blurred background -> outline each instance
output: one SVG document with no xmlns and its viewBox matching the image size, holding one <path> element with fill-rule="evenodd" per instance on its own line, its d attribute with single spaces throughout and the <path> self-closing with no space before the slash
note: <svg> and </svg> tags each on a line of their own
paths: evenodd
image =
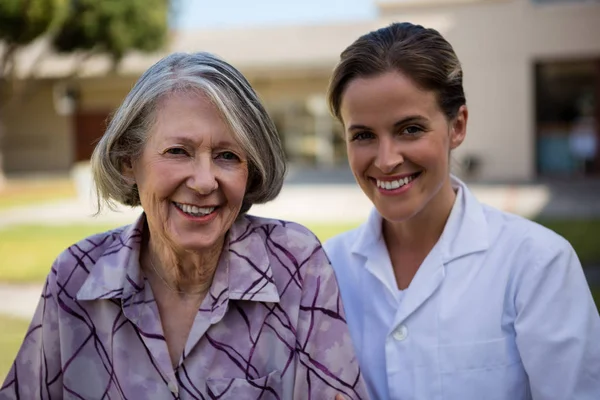
<svg viewBox="0 0 600 400">
<path fill-rule="evenodd" d="M 453 171 L 467 182 L 481 201 L 539 222 L 565 236 L 577 251 L 596 299 L 600 296 L 600 0 L 219 0 L 0 0 L 0 328 L 0 381 L 7 372 L 25 332 L 53 259 L 66 247 L 87 235 L 133 221 L 140 210 L 121 208 L 94 216 L 94 201 L 88 161 L 98 138 L 103 134 L 107 120 L 143 71 L 164 55 L 177 51 L 209 51 L 221 56 L 243 72 L 264 101 L 279 129 L 291 167 L 281 196 L 270 204 L 255 206 L 250 213 L 296 220 L 310 226 L 322 240 L 359 224 L 369 212 L 369 203 L 354 183 L 347 162 L 339 125 L 329 115 L 325 98 L 328 79 L 341 51 L 362 34 L 396 21 L 408 21 L 437 29 L 452 43 L 463 64 L 470 116 L 467 140 L 453 155 Z"/>
</svg>

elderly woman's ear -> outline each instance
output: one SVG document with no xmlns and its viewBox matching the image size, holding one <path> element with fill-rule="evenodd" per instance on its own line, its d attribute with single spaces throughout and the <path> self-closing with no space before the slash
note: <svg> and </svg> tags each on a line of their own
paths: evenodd
<svg viewBox="0 0 600 400">
<path fill-rule="evenodd" d="M 126 157 L 121 164 L 121 172 L 125 185 L 130 188 L 124 193 L 123 200 L 124 204 L 130 206 L 134 207 L 139 205 L 139 192 L 134 171 L 133 164 L 130 157 Z"/>
<path fill-rule="evenodd" d="M 128 157 L 123 160 L 121 164 L 121 172 L 123 177 L 125 181 L 128 185 L 132 186 L 136 183 L 132 159 Z"/>
</svg>

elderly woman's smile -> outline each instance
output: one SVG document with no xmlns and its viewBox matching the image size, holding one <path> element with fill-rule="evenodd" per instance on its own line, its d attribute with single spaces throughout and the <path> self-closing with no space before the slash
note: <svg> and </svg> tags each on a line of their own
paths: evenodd
<svg viewBox="0 0 600 400">
<path fill-rule="evenodd" d="M 239 214 L 246 190 L 248 175 L 246 156 L 216 107 L 206 96 L 195 93 L 171 94 L 158 103 L 154 124 L 150 132 L 149 139 L 139 159 L 134 161 L 131 175 L 137 185 L 142 205 L 146 214 L 150 231 L 151 248 L 156 239 L 169 243 L 176 248 L 189 251 L 210 250 L 218 251 L 225 235 Z"/>
<path fill-rule="evenodd" d="M 215 206 L 205 207 L 193 205 L 179 203 L 173 202 L 177 209 L 178 209 L 187 216 L 194 217 L 199 218 L 197 217 L 202 217 L 213 216 L 213 213 L 217 207 Z"/>
</svg>

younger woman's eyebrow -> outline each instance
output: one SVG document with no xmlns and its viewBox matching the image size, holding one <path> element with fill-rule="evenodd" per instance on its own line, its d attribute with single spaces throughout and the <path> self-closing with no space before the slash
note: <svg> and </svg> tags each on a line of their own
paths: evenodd
<svg viewBox="0 0 600 400">
<path fill-rule="evenodd" d="M 397 127 L 411 123 L 424 123 L 428 121 L 428 119 L 420 115 L 412 115 L 401 119 L 394 124 L 394 127 Z"/>
<path fill-rule="evenodd" d="M 424 123 L 429 120 L 423 116 L 419 115 L 409 115 L 394 123 L 394 127 L 397 127 L 411 123 Z M 371 130 L 373 129 L 365 125 L 359 124 L 353 124 L 348 127 L 348 131 L 359 130 Z"/>
<path fill-rule="evenodd" d="M 349 126 L 348 131 L 357 130 L 371 130 L 371 128 L 367 126 L 359 124 L 353 124 Z"/>
</svg>

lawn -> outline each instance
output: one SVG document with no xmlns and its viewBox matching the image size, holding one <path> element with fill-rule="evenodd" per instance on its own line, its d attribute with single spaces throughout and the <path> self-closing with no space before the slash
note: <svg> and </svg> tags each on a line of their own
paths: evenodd
<svg viewBox="0 0 600 400">
<path fill-rule="evenodd" d="M 2 328 L 0 335 L 0 386 L 8 373 L 28 327 L 28 321 L 0 315 L 0 325 Z"/>
<path fill-rule="evenodd" d="M 51 267 L 53 261 L 64 249 L 82 239 L 93 234 L 107 230 L 116 226 L 94 225 L 83 225 L 53 226 L 31 226 L 27 225 L 12 227 L 0 230 L 0 281 L 20 283 L 29 282 L 40 282 L 44 280 Z"/>
<path fill-rule="evenodd" d="M 91 225 L 82 224 L 62 226 L 33 226 L 27 225 L 0 229 L 0 281 L 7 282 L 39 282 L 44 279 L 57 255 L 68 246 L 89 235 L 107 230 L 117 225 Z M 600 234 L 600 220 L 575 221 L 542 221 L 545 225 L 558 232 L 569 240 L 572 244 L 584 265 L 600 265 L 600 246 L 596 243 Z M 323 241 L 339 233 L 356 227 L 358 223 L 332 224 L 310 224 L 306 224 Z"/>
<path fill-rule="evenodd" d="M 34 205 L 59 200 L 68 199 L 76 197 L 76 190 L 73 181 L 67 177 L 62 178 L 9 180 L 4 187 L 0 189 L 0 211 L 19 206 Z"/>
<path fill-rule="evenodd" d="M 355 223 L 324 224 L 308 223 L 304 224 L 307 228 L 311 229 L 322 242 L 338 234 L 355 228 L 360 225 L 360 221 Z"/>
<path fill-rule="evenodd" d="M 568 240 L 574 248 L 580 259 L 583 265 L 591 265 L 600 266 L 600 219 L 578 220 L 542 220 L 538 222 L 560 234 Z"/>
<path fill-rule="evenodd" d="M 0 281 L 21 282 L 42 281 L 48 272 L 53 260 L 64 248 L 86 236 L 109 229 L 115 226 L 85 225 L 74 225 L 59 227 L 33 226 L 23 226 L 0 230 L 0 258 L 2 265 L 0 269 Z M 600 254 L 597 246 L 592 239 L 600 237 L 600 221 L 587 221 L 557 222 L 545 221 L 548 226 L 559 231 L 572 242 L 574 246 L 580 253 L 580 258 L 600 261 Z M 0 382 L 4 379 L 26 331 L 28 325 L 26 321 L 0 316 L 0 326 L 3 330 L 0 334 Z M 358 224 L 306 224 L 309 228 L 313 230 L 321 240 L 325 240 L 340 232 L 353 228 Z M 600 308 L 600 287 L 591 288 L 597 304 Z"/>
<path fill-rule="evenodd" d="M 0 229 L 0 281 L 5 282 L 23 283 L 28 282 L 40 282 L 44 280 L 50 268 L 53 261 L 61 251 L 76 242 L 90 235 L 116 227 L 118 225 L 102 225 L 80 224 L 62 226 L 24 225 Z M 318 224 L 307 225 L 318 235 L 321 240 L 325 240 L 340 232 L 353 228 L 358 224 L 349 224 L 336 225 Z"/>
</svg>

